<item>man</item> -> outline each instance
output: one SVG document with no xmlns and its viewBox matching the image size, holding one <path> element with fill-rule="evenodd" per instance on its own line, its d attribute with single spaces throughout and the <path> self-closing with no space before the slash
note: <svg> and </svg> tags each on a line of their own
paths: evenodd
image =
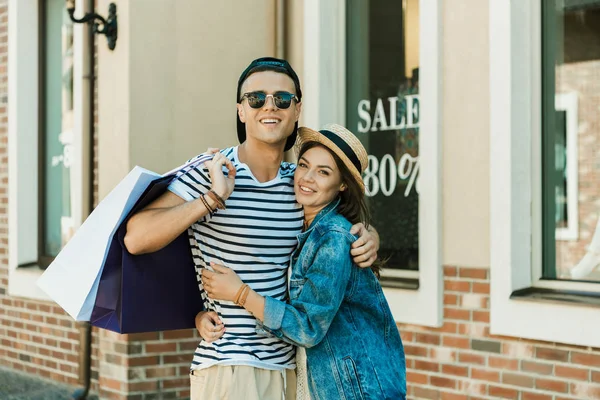
<svg viewBox="0 0 600 400">
<path fill-rule="evenodd" d="M 287 386 L 291 399 L 295 389 L 293 370 L 295 366 L 294 347 L 282 340 L 256 334 L 256 319 L 237 303 L 215 301 L 207 296 L 200 278 L 201 270 L 214 261 L 235 270 L 246 283 L 259 293 L 282 300 L 286 295 L 289 258 L 296 244 L 296 235 L 301 232 L 303 221 L 302 209 L 295 201 L 293 183 L 295 165 L 283 162 L 284 151 L 294 146 L 302 104 L 299 79 L 287 61 L 271 58 L 262 58 L 253 61 L 239 78 L 237 93 L 237 131 L 240 145 L 217 152 L 211 161 L 181 174 L 169 187 L 169 191 L 128 221 L 125 245 L 132 254 L 152 252 L 164 247 L 188 228 L 201 293 L 207 312 L 198 313 L 196 325 L 203 339 L 194 355 L 190 374 L 192 399 L 232 398 L 261 399 L 281 398 Z M 377 237 L 359 225 L 352 229 L 361 234 L 352 251 L 356 263 L 366 267 L 376 259 Z"/>
</svg>

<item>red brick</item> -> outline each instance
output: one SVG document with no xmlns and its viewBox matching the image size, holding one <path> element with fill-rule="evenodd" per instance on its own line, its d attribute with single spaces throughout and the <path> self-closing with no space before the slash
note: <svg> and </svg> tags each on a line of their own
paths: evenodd
<svg viewBox="0 0 600 400">
<path fill-rule="evenodd" d="M 161 353 L 172 352 L 177 351 L 177 343 L 146 343 L 145 346 L 146 353 Z"/>
<path fill-rule="evenodd" d="M 485 357 L 480 355 L 473 354 L 467 353 L 463 353 L 459 354 L 459 362 L 464 363 L 472 364 L 485 365 Z"/>
<path fill-rule="evenodd" d="M 558 377 L 570 378 L 573 379 L 587 381 L 589 380 L 590 372 L 588 369 L 576 368 L 556 365 L 555 370 L 555 375 Z"/>
<path fill-rule="evenodd" d="M 99 382 L 100 387 L 104 387 L 115 390 L 120 391 L 122 390 L 122 383 L 116 380 L 100 377 Z"/>
<path fill-rule="evenodd" d="M 444 318 L 457 320 L 461 320 L 470 321 L 471 319 L 471 314 L 469 310 L 465 310 L 456 308 L 444 307 Z"/>
<path fill-rule="evenodd" d="M 404 346 L 405 354 L 408 356 L 427 357 L 428 355 L 428 350 L 426 347 L 415 345 L 406 345 Z"/>
<path fill-rule="evenodd" d="M 414 365 L 415 365 L 414 369 L 424 371 L 439 372 L 440 367 L 439 364 L 427 361 L 419 360 L 414 360 Z"/>
<path fill-rule="evenodd" d="M 600 383 L 600 372 L 592 371 L 592 379 L 591 377 L 592 382 Z"/>
<path fill-rule="evenodd" d="M 466 293 L 471 292 L 471 283 L 467 281 L 450 280 L 446 280 L 445 282 L 444 280 L 444 290 L 446 291 L 461 292 Z"/>
<path fill-rule="evenodd" d="M 464 278 L 477 279 L 481 279 L 483 280 L 488 279 L 488 274 L 489 270 L 488 269 L 476 268 L 460 268 L 459 271 L 459 277 Z"/>
<path fill-rule="evenodd" d="M 502 382 L 508 385 L 532 388 L 534 387 L 534 380 L 532 377 L 525 375 L 506 372 L 502 372 Z"/>
<path fill-rule="evenodd" d="M 191 330 L 187 329 L 189 330 L 185 330 L 167 331 L 163 332 L 163 336 L 165 340 L 174 339 L 179 339 L 194 338 L 194 330 Z M 201 340 L 197 340 L 198 342 Z"/>
<path fill-rule="evenodd" d="M 191 362 L 191 355 L 185 355 L 181 354 L 179 355 L 167 355 L 163 356 L 163 363 L 166 364 L 179 364 L 183 363 L 188 364 Z M 406 351 L 406 346 L 405 349 Z"/>
<path fill-rule="evenodd" d="M 179 398 L 183 398 L 185 399 L 190 398 L 190 390 L 178 390 L 176 393 L 176 397 Z M 189 387 L 189 382 L 188 385 Z"/>
<path fill-rule="evenodd" d="M 189 387 L 190 382 L 189 377 L 184 378 L 172 379 L 167 380 L 163 380 L 162 383 L 163 388 L 170 389 L 170 388 Z"/>
<path fill-rule="evenodd" d="M 457 333 L 458 324 L 455 322 L 448 321 L 444 321 L 443 327 L 439 328 L 440 333 L 441 332 L 446 333 Z"/>
<path fill-rule="evenodd" d="M 445 294 L 444 297 L 443 304 L 446 305 L 451 305 L 453 306 L 458 305 L 458 296 L 455 294 Z"/>
<path fill-rule="evenodd" d="M 592 354 L 588 353 L 572 352 L 571 355 L 571 362 L 576 364 L 580 364 L 594 367 L 598 367 L 600 364 L 600 354 Z"/>
<path fill-rule="evenodd" d="M 469 349 L 470 347 L 470 339 L 467 337 L 456 336 L 452 336 L 444 335 L 442 339 L 442 344 L 444 347 L 448 347 L 465 349 Z"/>
<path fill-rule="evenodd" d="M 552 396 L 544 394 L 528 392 L 522 392 L 521 395 L 521 399 L 524 400 L 552 400 Z"/>
<path fill-rule="evenodd" d="M 511 399 L 513 400 L 518 399 L 518 394 L 517 390 L 512 389 L 503 387 L 494 386 L 490 385 L 488 388 L 488 393 L 491 397 L 498 398 L 502 398 Z"/>
<path fill-rule="evenodd" d="M 535 356 L 536 358 L 555 361 L 567 362 L 569 358 L 569 353 L 568 351 L 551 348 L 536 347 Z"/>
<path fill-rule="evenodd" d="M 472 284 L 472 293 L 489 294 L 490 292 L 490 283 L 474 282 Z"/>
<path fill-rule="evenodd" d="M 439 399 L 439 391 L 420 387 L 416 386 L 418 387 L 414 387 L 414 392 L 413 390 L 414 398 L 420 399 L 424 399 L 435 400 Z"/>
<path fill-rule="evenodd" d="M 482 322 L 489 323 L 490 321 L 489 311 L 473 311 L 473 316 L 472 320 L 476 322 Z"/>
<path fill-rule="evenodd" d="M 457 276 L 457 268 L 453 266 L 443 266 L 444 276 L 453 277 Z"/>
<path fill-rule="evenodd" d="M 538 378 L 535 382 L 535 387 L 538 389 L 545 390 L 562 393 L 568 393 L 568 386 L 566 382 L 556 380 L 548 379 L 544 379 Z"/>
<path fill-rule="evenodd" d="M 532 372 L 545 375 L 550 375 L 553 371 L 553 365 L 549 364 L 523 360 L 521 363 L 521 370 L 527 372 Z"/>
<path fill-rule="evenodd" d="M 467 377 L 469 374 L 469 368 L 467 367 L 459 366 L 455 365 L 445 364 L 446 365 L 442 365 L 442 374 L 449 375 L 453 375 Z"/>
<path fill-rule="evenodd" d="M 416 342 L 427 344 L 438 345 L 440 344 L 440 337 L 438 334 L 418 333 L 417 332 L 416 338 Z"/>
<path fill-rule="evenodd" d="M 483 369 L 473 368 L 472 366 L 471 371 L 471 378 L 477 380 L 492 382 L 500 382 L 500 373 L 496 371 Z"/>
<path fill-rule="evenodd" d="M 183 341 L 178 343 L 178 350 L 181 351 L 193 351 L 197 348 L 199 341 L 200 340 L 195 340 L 193 341 Z"/>
<path fill-rule="evenodd" d="M 403 343 L 408 343 L 413 341 L 414 337 L 414 333 L 410 331 L 404 330 L 400 330 L 400 334 Z"/>
<path fill-rule="evenodd" d="M 424 374 L 422 373 L 411 371 L 407 371 L 406 378 L 407 382 L 410 382 L 411 385 L 419 384 L 423 384 L 424 385 L 428 384 L 429 379 L 429 375 Z"/>
<path fill-rule="evenodd" d="M 129 392 L 137 392 L 152 391 L 150 392 L 157 390 L 159 387 L 159 381 L 148 381 L 144 382 L 132 382 L 134 383 L 129 382 L 127 386 Z"/>
<path fill-rule="evenodd" d="M 154 366 L 159 364 L 160 360 L 158 356 L 144 356 L 140 357 L 130 357 L 127 359 L 128 365 L 133 367 L 144 366 Z M 190 358 L 188 355 L 188 359 Z"/>
<path fill-rule="evenodd" d="M 457 389 L 456 388 L 457 385 L 456 380 L 438 376 L 430 376 L 430 385 L 437 387 L 453 389 Z"/>
</svg>

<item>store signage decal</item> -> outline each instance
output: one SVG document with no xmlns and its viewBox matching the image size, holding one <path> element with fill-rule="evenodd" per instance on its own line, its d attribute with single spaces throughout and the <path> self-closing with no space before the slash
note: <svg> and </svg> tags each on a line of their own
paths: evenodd
<svg viewBox="0 0 600 400">
<path fill-rule="evenodd" d="M 419 194 L 419 156 L 414 157 L 406 152 L 400 158 L 397 164 L 392 154 L 386 154 L 379 160 L 373 155 L 368 156 L 369 163 L 364 173 L 364 180 L 367 196 L 374 196 L 381 192 L 385 196 L 392 195 L 396 187 L 397 179 L 408 180 L 404 193 L 406 198 L 414 187 Z M 419 129 L 419 94 L 404 96 L 400 104 L 401 108 L 400 116 L 398 112 L 399 97 L 388 97 L 389 119 L 386 115 L 383 99 L 377 99 L 374 115 L 371 119 L 371 100 L 363 100 L 359 101 L 357 109 L 360 120 L 358 124 L 358 132 L 362 133 L 386 131 L 404 129 Z"/>
</svg>

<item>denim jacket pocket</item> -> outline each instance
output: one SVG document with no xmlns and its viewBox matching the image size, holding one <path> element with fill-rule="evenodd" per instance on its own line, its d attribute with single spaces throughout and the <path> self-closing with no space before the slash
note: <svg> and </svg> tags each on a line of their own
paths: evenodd
<svg viewBox="0 0 600 400">
<path fill-rule="evenodd" d="M 298 298 L 306 281 L 306 279 L 290 279 L 289 284 L 289 290 L 290 300 L 294 300 Z"/>
<path fill-rule="evenodd" d="M 358 374 L 355 361 L 349 356 L 343 358 L 343 365 L 353 392 L 353 398 L 358 400 L 359 399 L 365 399 L 364 395 Z"/>
</svg>

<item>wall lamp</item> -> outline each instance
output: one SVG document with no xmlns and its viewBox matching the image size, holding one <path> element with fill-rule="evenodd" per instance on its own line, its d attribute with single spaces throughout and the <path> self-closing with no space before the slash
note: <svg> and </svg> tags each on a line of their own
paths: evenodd
<svg viewBox="0 0 600 400">
<path fill-rule="evenodd" d="M 118 29 L 117 24 L 116 3 L 110 3 L 109 6 L 108 16 L 106 19 L 103 17 L 95 13 L 87 13 L 80 19 L 74 18 L 75 6 L 75 0 L 66 0 L 66 7 L 71 20 L 75 23 L 94 23 L 93 29 L 95 33 L 104 34 L 107 38 L 109 49 L 113 51 L 116 45 Z M 102 28 L 98 28 L 101 24 Z"/>
</svg>

